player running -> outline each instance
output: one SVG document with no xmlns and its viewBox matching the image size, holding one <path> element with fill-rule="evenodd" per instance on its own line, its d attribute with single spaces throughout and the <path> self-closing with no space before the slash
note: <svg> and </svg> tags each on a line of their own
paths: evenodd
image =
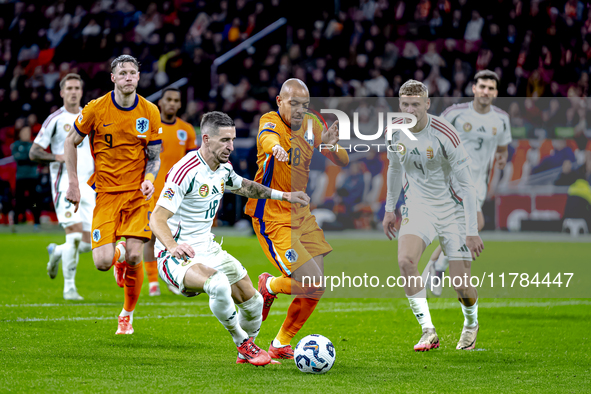
<svg viewBox="0 0 591 394">
<path fill-rule="evenodd" d="M 60 82 L 60 95 L 63 99 L 64 105 L 45 120 L 40 131 L 35 140 L 29 154 L 31 160 L 42 163 L 49 163 L 52 195 L 58 221 L 65 231 L 66 235 L 66 243 L 58 245 L 51 243 L 47 246 L 49 261 L 47 265 L 47 271 L 50 278 L 54 279 L 58 273 L 59 261 L 63 260 L 62 270 L 64 277 L 63 297 L 67 300 L 84 300 L 77 292 L 75 281 L 76 271 L 80 253 L 90 252 L 91 248 L 90 239 L 90 234 L 92 222 L 92 211 L 95 205 L 96 193 L 86 183 L 94 171 L 94 161 L 90 152 L 89 139 L 84 140 L 77 148 L 79 157 L 77 168 L 77 172 L 81 197 L 79 209 L 75 212 L 74 206 L 64 197 L 68 187 L 68 175 L 64 161 L 64 145 L 66 138 L 81 110 L 80 103 L 82 98 L 83 84 L 81 77 L 77 74 L 69 73 Z M 50 144 L 52 153 L 44 151 Z"/>
<path fill-rule="evenodd" d="M 107 271 L 114 265 L 114 273 L 118 285 L 124 288 L 124 306 L 119 316 L 117 334 L 133 334 L 133 314 L 143 283 L 144 274 L 141 256 L 143 244 L 151 238 L 148 215 L 150 206 L 149 200 L 154 192 L 154 182 L 160 166 L 160 115 L 157 107 L 136 93 L 139 78 L 138 63 L 134 57 L 122 54 L 111 62 L 111 80 L 114 84 L 114 90 L 86 105 L 74 124 L 74 130 L 68 135 L 65 146 L 66 164 L 69 176 L 69 186 L 65 198 L 78 207 L 80 200 L 80 193 L 76 171 L 77 157 L 76 147 L 86 135 L 90 135 L 91 148 L 95 161 L 95 172 L 88 182 L 97 192 L 96 206 L 93 213 L 92 230 L 93 259 L 98 270 Z M 115 245 L 116 239 L 126 237 L 126 242 Z"/>
<path fill-rule="evenodd" d="M 395 203 L 403 187 L 406 202 L 401 208 L 401 222 L 398 247 L 398 261 L 401 275 L 406 278 L 405 292 L 413 312 L 422 328 L 422 336 L 414 347 L 414 351 L 426 351 L 439 347 L 439 339 L 431 319 L 424 286 L 420 277 L 417 265 L 426 247 L 437 237 L 444 251 L 450 258 L 450 277 L 462 277 L 466 274 L 469 278 L 472 258 L 481 254 L 483 243 L 478 235 L 476 213 L 476 194 L 472 181 L 469 163 L 470 159 L 453 126 L 444 119 L 427 114 L 430 104 L 427 87 L 421 82 L 409 80 L 400 89 L 400 111 L 416 116 L 417 123 L 409 129 L 417 140 L 412 140 L 400 129 L 394 131 L 391 136 L 386 135 L 389 163 L 387 180 L 388 190 L 383 229 L 390 240 L 397 235 L 394 226 L 396 220 Z M 478 309 L 476 289 L 463 280 L 460 286 L 454 287 L 458 295 L 464 316 L 464 327 L 456 349 L 473 349 L 479 329 L 477 315 Z M 408 122 L 400 118 L 393 121 L 398 125 Z"/>
<path fill-rule="evenodd" d="M 258 290 L 264 296 L 263 321 L 267 318 L 271 305 L 279 293 L 296 295 L 288 309 L 287 316 L 279 332 L 270 345 L 268 353 L 273 358 L 293 359 L 293 351 L 290 342 L 308 319 L 318 303 L 324 289 L 311 286 L 303 286 L 302 277 L 317 278 L 323 274 L 324 257 L 332 251 L 309 208 L 290 205 L 284 202 L 249 199 L 245 211 L 252 219 L 255 232 L 266 256 L 281 273 L 278 278 L 266 273 L 259 275 Z M 308 87 L 300 79 L 289 79 L 283 85 L 277 99 L 278 111 L 270 112 L 262 116 L 257 139 L 257 159 L 258 169 L 254 181 L 279 190 L 306 191 L 310 162 L 315 149 L 319 149 L 321 144 L 327 144 L 320 152 L 338 166 L 346 166 L 350 160 L 346 151 L 338 146 L 338 130 L 336 121 L 329 129 L 315 116 L 306 111 L 310 101 Z M 312 132 L 308 132 L 311 124 Z"/>
<path fill-rule="evenodd" d="M 150 200 L 150 215 L 154 210 L 155 206 L 164 186 L 166 175 L 172 166 L 184 157 L 186 153 L 198 149 L 194 127 L 176 116 L 181 107 L 181 93 L 179 89 L 175 88 L 167 88 L 163 90 L 162 96 L 158 103 L 161 113 L 162 131 L 161 138 L 162 142 L 160 156 L 161 164 L 158 178 L 157 176 L 154 185 L 155 189 L 154 198 Z M 144 263 L 148 278 L 149 284 L 149 296 L 160 296 L 160 290 L 158 280 L 158 270 L 156 258 L 154 254 L 155 237 L 153 233 L 151 238 L 144 246 Z M 176 294 L 180 294 L 175 286 L 169 286 L 169 289 Z"/>
<path fill-rule="evenodd" d="M 477 196 L 477 215 L 479 232 L 485 226 L 482 208 L 487 192 L 489 177 L 496 156 L 497 168 L 501 170 L 506 166 L 508 155 L 508 145 L 512 141 L 509 116 L 504 111 L 491 104 L 498 94 L 499 77 L 494 71 L 484 70 L 475 74 L 473 88 L 474 100 L 469 103 L 453 105 L 444 111 L 441 116 L 451 123 L 459 132 L 460 138 L 471 158 L 471 170 Z M 440 252 L 442 247 L 438 246 L 431 256 L 427 269 L 429 273 L 427 284 L 433 295 L 440 297 L 443 287 L 440 280 L 431 281 L 434 276 L 441 278 L 449 265 L 449 258 Z"/>
<path fill-rule="evenodd" d="M 270 356 L 253 342 L 259 332 L 262 319 L 263 298 L 254 288 L 246 270 L 239 261 L 222 249 L 220 244 L 214 241 L 211 228 L 225 189 L 242 196 L 257 199 L 272 199 L 305 206 L 309 203 L 309 198 L 304 192 L 284 193 L 243 178 L 235 173 L 229 160 L 236 134 L 234 122 L 228 115 L 220 112 L 211 112 L 204 115 L 201 124 L 203 143 L 199 150 L 188 154 L 172 167 L 166 178 L 166 183 L 149 222 L 157 239 L 156 248 L 160 275 L 168 284 L 176 287 L 183 295 L 190 297 L 204 292 L 209 295 L 209 304 L 213 313 L 232 336 L 239 353 L 237 363 L 250 363 L 254 365 L 265 365 L 271 362 Z M 236 305 L 239 311 L 236 317 Z"/>
</svg>

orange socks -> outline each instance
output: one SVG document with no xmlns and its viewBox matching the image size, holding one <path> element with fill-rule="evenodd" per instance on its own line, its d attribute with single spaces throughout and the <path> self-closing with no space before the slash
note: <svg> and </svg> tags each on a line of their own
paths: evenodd
<svg viewBox="0 0 591 394">
<path fill-rule="evenodd" d="M 112 263 L 112 267 L 115 263 L 117 263 L 121 253 L 119 249 L 116 246 L 113 259 Z"/>
<path fill-rule="evenodd" d="M 271 290 L 276 294 L 292 294 L 292 279 L 288 277 L 280 276 L 282 277 L 275 277 L 271 279 L 270 286 Z"/>
<path fill-rule="evenodd" d="M 141 290 L 144 278 L 144 274 L 143 263 L 140 262 L 138 265 L 132 266 L 127 263 L 127 269 L 125 277 L 124 294 L 125 294 L 124 301 L 124 310 L 130 312 L 134 310 L 138 300 Z"/>
<path fill-rule="evenodd" d="M 298 332 L 311 315 L 319 301 L 318 299 L 295 297 L 289 307 L 286 318 L 276 338 L 282 345 L 288 345 L 293 338 Z"/>
<path fill-rule="evenodd" d="M 158 276 L 159 276 L 158 272 L 157 261 L 146 261 L 145 263 L 144 261 L 145 269 L 147 273 L 149 283 L 159 282 L 158 281 Z"/>
</svg>

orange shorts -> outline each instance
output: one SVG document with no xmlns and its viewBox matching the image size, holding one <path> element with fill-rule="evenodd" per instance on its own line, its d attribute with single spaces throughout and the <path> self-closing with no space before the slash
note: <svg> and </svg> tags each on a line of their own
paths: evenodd
<svg viewBox="0 0 591 394">
<path fill-rule="evenodd" d="M 97 193 L 96 204 L 93 215 L 92 228 L 92 247 L 93 249 L 103 245 L 116 242 L 116 240 L 122 237 L 130 237 L 143 239 L 147 242 L 151 237 L 152 233 L 149 225 L 150 201 L 145 201 L 145 197 L 140 190 L 113 193 L 101 192 Z"/>
<path fill-rule="evenodd" d="M 275 222 L 263 222 L 256 218 L 252 219 L 255 232 L 263 250 L 268 259 L 282 272 L 283 276 L 290 277 L 294 271 L 313 258 L 320 255 L 326 255 L 332 251 L 332 248 L 325 239 L 323 231 L 318 226 L 314 216 L 309 215 L 295 220 L 290 224 Z"/>
</svg>

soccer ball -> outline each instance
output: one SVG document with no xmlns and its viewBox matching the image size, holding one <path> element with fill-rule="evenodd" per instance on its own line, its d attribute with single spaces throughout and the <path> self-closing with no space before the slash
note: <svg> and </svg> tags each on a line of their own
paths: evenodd
<svg viewBox="0 0 591 394">
<path fill-rule="evenodd" d="M 321 335 L 316 334 L 312 334 L 301 339 L 296 346 L 294 353 L 294 361 L 299 370 L 305 373 L 322 374 L 330 370 L 334 364 L 336 355 L 334 346 L 329 339 Z"/>
</svg>

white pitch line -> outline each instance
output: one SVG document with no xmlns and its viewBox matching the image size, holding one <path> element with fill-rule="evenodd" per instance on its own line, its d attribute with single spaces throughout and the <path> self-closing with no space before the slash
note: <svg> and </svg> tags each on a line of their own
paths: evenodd
<svg viewBox="0 0 591 394">
<path fill-rule="evenodd" d="M 529 302 L 514 301 L 504 302 L 485 302 L 480 304 L 479 307 L 489 307 L 493 308 L 510 307 L 539 307 L 554 306 L 577 305 L 591 305 L 591 301 L 581 300 L 570 300 L 568 301 L 551 301 Z M 8 304 L 0 305 L 0 308 L 37 307 L 43 308 L 48 307 L 71 307 L 94 306 L 120 306 L 122 303 L 54 303 L 32 304 Z M 148 302 L 144 303 L 138 303 L 138 306 L 160 306 L 164 307 L 173 306 L 180 306 L 195 307 L 196 305 L 189 302 Z M 436 303 L 431 303 L 429 307 L 432 309 L 447 309 L 458 305 L 457 301 L 452 302 Z M 334 304 L 350 305 L 354 304 L 359 306 L 376 304 L 374 303 L 344 303 L 337 300 Z M 406 305 L 406 300 L 401 298 L 391 302 Z M 327 303 L 332 302 L 331 299 L 323 299 L 323 306 Z M 327 310 L 328 313 L 333 310 Z"/>
<path fill-rule="evenodd" d="M 546 302 L 498 302 L 484 303 L 478 306 L 482 308 L 511 308 L 546 307 L 586 305 L 591 305 L 591 301 L 575 300 L 570 301 Z M 18 318 L 15 320 L 2 320 L 1 323 L 24 322 L 84 321 L 99 320 L 114 320 L 116 316 L 83 317 L 36 318 Z M 345 313 L 381 311 L 393 311 L 397 309 L 390 307 L 370 307 L 369 303 L 367 307 L 353 308 L 321 309 L 316 310 L 320 313 Z M 205 314 L 164 315 L 146 316 L 137 316 L 133 319 L 158 319 L 181 318 L 214 317 L 210 312 Z M 430 306 L 430 309 L 454 309 L 459 308 L 459 304 L 455 302 L 453 303 L 435 303 Z M 286 312 L 275 311 L 270 313 L 272 315 L 282 315 Z M 190 306 L 190 304 L 184 303 L 170 303 L 173 304 L 181 304 Z M 168 305 L 164 303 L 159 304 L 155 303 L 153 305 Z"/>
</svg>

